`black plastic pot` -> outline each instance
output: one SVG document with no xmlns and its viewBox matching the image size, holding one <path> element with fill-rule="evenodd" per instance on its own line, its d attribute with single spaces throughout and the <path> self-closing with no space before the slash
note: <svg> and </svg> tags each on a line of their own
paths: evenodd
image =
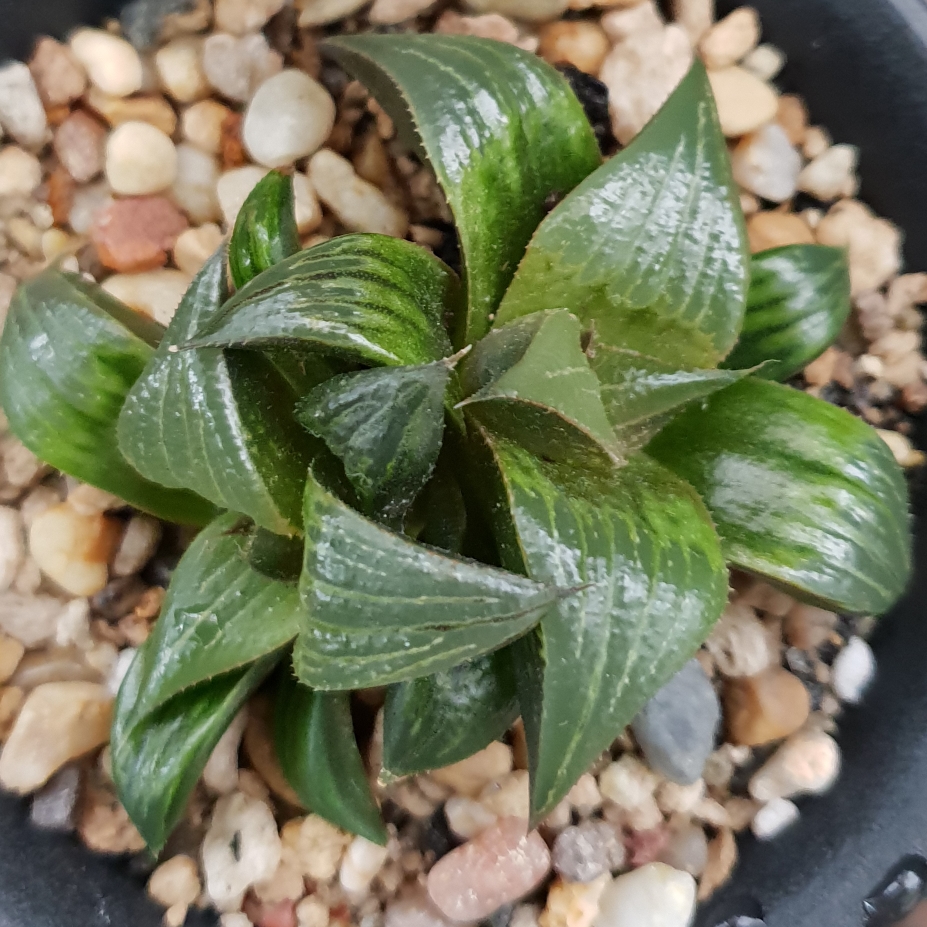
<svg viewBox="0 0 927 927">
<path fill-rule="evenodd" d="M 927 530 L 927 481 L 915 490 L 914 508 L 918 519 L 917 577 L 904 603 L 882 622 L 873 642 L 879 661 L 879 676 L 861 708 L 848 711 L 840 724 L 845 769 L 831 794 L 803 802 L 801 820 L 781 838 L 763 846 L 746 837 L 741 843 L 742 858 L 735 880 L 700 913 L 697 927 L 755 927 L 758 916 L 770 927 L 881 927 L 886 921 L 866 917 L 863 901 L 898 870 L 927 875 L 927 832 Z M 927 5 L 923 0 L 751 0 L 761 13 L 765 38 L 789 53 L 783 84 L 804 94 L 815 122 L 827 126 L 836 138 L 862 147 L 863 199 L 905 229 L 908 268 L 927 270 Z M 0 927 L 157 927 L 162 913 L 143 895 L 141 875 L 87 853 L 73 839 L 41 833 L 28 827 L 26 804 L 0 796 Z M 0 57 L 28 55 L 33 36 L 42 33 L 62 34 L 77 23 L 94 23 L 120 6 L 117 0 L 0 0 Z M 215 923 L 208 915 L 190 916 L 189 925 Z M 719 0 L 721 13 L 740 4 Z M 919 445 L 927 446 L 927 428 L 921 428 Z"/>
</svg>

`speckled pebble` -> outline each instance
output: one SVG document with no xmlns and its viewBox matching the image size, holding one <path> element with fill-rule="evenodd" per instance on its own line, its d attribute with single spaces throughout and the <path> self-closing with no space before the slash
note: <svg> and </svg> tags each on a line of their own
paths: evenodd
<svg viewBox="0 0 927 927">
<path fill-rule="evenodd" d="M 552 847 L 552 862 L 554 870 L 565 879 L 572 882 L 590 882 L 602 875 L 620 869 L 625 863 L 625 848 L 614 826 L 607 821 L 589 821 L 567 828 L 558 835 Z"/>
</svg>

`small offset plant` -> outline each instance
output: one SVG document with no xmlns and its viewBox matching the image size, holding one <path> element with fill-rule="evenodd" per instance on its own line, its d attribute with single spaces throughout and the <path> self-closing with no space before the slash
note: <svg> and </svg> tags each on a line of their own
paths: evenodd
<svg viewBox="0 0 927 927">
<path fill-rule="evenodd" d="M 751 256 L 707 77 L 697 63 L 657 116 L 626 149 L 603 164 L 589 123 L 564 79 L 539 59 L 510 46 L 473 38 L 361 35 L 330 40 L 324 51 L 374 92 L 410 148 L 431 163 L 457 221 L 463 276 L 409 241 L 352 233 L 300 251 L 289 179 L 270 173 L 246 202 L 229 242 L 198 274 L 166 331 L 76 276 L 50 269 L 18 290 L 0 345 L 0 390 L 10 425 L 28 447 L 56 467 L 166 519 L 206 526 L 180 561 L 154 631 L 133 662 L 117 698 L 111 761 L 121 800 L 154 852 L 163 846 L 222 732 L 259 686 L 273 696 L 276 757 L 302 803 L 339 826 L 381 843 L 386 838 L 352 725 L 350 692 L 384 686 L 383 779 L 445 766 L 473 754 L 523 718 L 529 752 L 532 822 L 542 820 L 648 700 L 695 653 L 726 605 L 729 565 L 755 574 L 805 600 L 852 613 L 883 613 L 904 590 L 911 563 L 904 475 L 877 433 L 850 414 L 782 383 L 831 344 L 850 311 L 844 253 L 818 246 L 787 247 Z"/>
</svg>

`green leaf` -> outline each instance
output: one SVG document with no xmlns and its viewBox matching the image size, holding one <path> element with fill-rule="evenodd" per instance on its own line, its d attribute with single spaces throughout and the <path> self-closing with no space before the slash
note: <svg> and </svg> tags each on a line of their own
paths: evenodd
<svg viewBox="0 0 927 927">
<path fill-rule="evenodd" d="M 376 368 L 337 376 L 316 388 L 300 403 L 296 417 L 312 434 L 325 441 L 330 450 L 343 461 L 346 473 L 358 493 L 365 514 L 392 527 L 399 528 L 409 507 L 426 483 L 435 466 L 441 447 L 444 428 L 444 397 L 452 371 L 452 362 L 438 361 L 422 366 Z"/>
<path fill-rule="evenodd" d="M 690 486 L 642 454 L 634 455 L 623 469 L 543 462 L 515 444 L 483 433 L 484 449 L 492 453 L 493 471 L 487 471 L 487 486 L 493 475 L 500 482 L 496 504 L 492 507 L 504 563 L 512 569 L 523 569 L 534 579 L 561 587 L 580 587 L 580 591 L 548 611 L 536 631 L 523 637 L 514 647 L 519 697 L 529 747 L 532 821 L 542 820 L 602 751 L 608 747 L 652 695 L 689 659 L 708 634 L 726 604 L 728 580 L 718 538 L 703 504 Z"/>
<path fill-rule="evenodd" d="M 229 245 L 229 266 L 234 286 L 238 290 L 259 274 L 300 250 L 300 244 L 296 221 L 292 178 L 276 171 L 270 171 L 255 187 L 249 195 L 238 215 Z"/>
<path fill-rule="evenodd" d="M 457 347 L 478 341 L 486 332 L 530 238 L 545 213 L 550 195 L 562 196 L 600 165 L 597 143 L 584 113 L 564 79 L 536 56 L 499 42 L 467 37 L 428 35 L 368 35 L 339 36 L 324 43 L 321 49 L 367 86 L 396 123 L 401 140 L 431 162 L 456 220 L 467 277 L 468 307 L 458 320 Z"/>
<path fill-rule="evenodd" d="M 248 665 L 266 655 L 277 652 L 296 636 L 302 608 L 296 586 L 273 580 L 255 571 L 245 559 L 250 537 L 240 528 L 238 516 L 228 513 L 215 520 L 194 541 L 183 556 L 173 576 L 162 610 L 152 633 L 140 651 L 145 677 L 134 708 L 139 715 L 149 714 L 181 692 L 210 679 Z"/>
<path fill-rule="evenodd" d="M 421 528 L 414 536 L 419 542 L 455 555 L 461 554 L 468 526 L 468 514 L 460 483 L 455 475 L 456 463 L 450 450 L 443 446 L 433 475 L 414 505 L 408 520 L 414 519 L 419 509 L 421 516 Z"/>
<path fill-rule="evenodd" d="M 459 284 L 454 273 L 423 247 L 382 235 L 358 234 L 341 236 L 289 257 L 258 276 L 236 293 L 218 312 L 187 332 L 187 341 L 197 347 L 260 347 L 301 346 L 328 351 L 371 365 L 414 365 L 436 361 L 452 353 L 442 324 L 445 307 L 454 305 L 459 296 Z"/>
<path fill-rule="evenodd" d="M 385 775 L 398 777 L 422 772 L 450 765 L 473 755 L 504 735 L 520 714 L 512 660 L 512 647 L 507 647 L 490 655 L 459 665 L 445 672 L 389 687 L 384 708 L 384 740 L 383 767 Z"/>
<path fill-rule="evenodd" d="M 294 584 L 298 581 L 302 566 L 303 546 L 302 537 L 287 537 L 270 532 L 265 529 L 253 527 L 247 546 L 247 561 L 251 569 L 268 578 L 283 583 Z"/>
<path fill-rule="evenodd" d="M 847 319 L 851 309 L 849 271 L 845 252 L 841 249 L 817 245 L 789 245 L 753 255 L 746 313 L 739 341 L 725 362 L 724 367 L 750 367 L 769 360 L 757 373 L 759 377 L 783 381 L 802 369 L 833 343 Z"/>
<path fill-rule="evenodd" d="M 385 685 L 440 671 L 492 651 L 525 633 L 563 592 L 484 564 L 452 558 L 394 533 L 365 518 L 326 492 L 310 473 L 305 498 L 305 561 L 300 586 L 306 610 L 293 656 L 298 676 L 306 684 L 322 690 L 343 690 Z"/>
<path fill-rule="evenodd" d="M 681 370 L 676 366 L 638 352 L 601 344 L 594 339 L 587 351 L 590 364 L 601 385 L 600 394 L 622 452 L 628 454 L 641 448 L 653 437 L 687 404 L 704 398 L 745 377 L 751 371 L 707 369 Z"/>
<path fill-rule="evenodd" d="M 603 451 L 614 459 L 620 458 L 615 437 L 600 394 L 600 383 L 581 348 L 581 328 L 578 319 L 566 310 L 534 314 L 491 333 L 473 350 L 472 371 L 464 374 L 464 383 L 471 386 L 492 379 L 459 404 L 494 431 L 513 438 L 536 454 L 565 460 L 579 451 L 592 455 Z"/>
<path fill-rule="evenodd" d="M 153 854 L 159 854 L 168 837 L 185 812 L 189 798 L 216 744 L 242 706 L 273 668 L 277 656 L 266 657 L 250 666 L 208 681 L 174 698 L 151 715 L 141 715 L 135 710 L 136 700 L 144 685 L 144 659 L 137 654 L 121 686 L 116 700 L 111 735 L 112 774 L 118 797 Z"/>
<path fill-rule="evenodd" d="M 159 348 L 128 396 L 118 422 L 119 446 L 125 456 L 144 476 L 168 486 L 190 488 L 219 506 L 246 514 L 260 526 L 280 534 L 295 534 L 301 529 L 301 499 L 305 473 L 311 457 L 311 441 L 292 416 L 296 398 L 286 381 L 266 359 L 248 352 L 209 350 L 179 351 L 176 346 L 189 338 L 197 327 L 217 312 L 226 296 L 225 249 L 218 250 L 195 279 L 179 307 Z"/>
<path fill-rule="evenodd" d="M 128 392 L 144 369 L 165 331 L 160 325 L 119 302 L 99 287 L 74 274 L 48 269 L 17 289 L 0 341 L 0 400 L 13 432 L 36 456 L 76 478 L 114 494 L 137 507 L 172 521 L 203 524 L 216 514 L 212 506 L 192 493 L 171 490 L 143 478 L 119 452 L 116 434 L 116 420 Z"/>
<path fill-rule="evenodd" d="M 726 558 L 739 568 L 762 575 L 807 600 L 839 611 L 878 614 L 888 609 L 904 591 L 911 572 L 911 545 L 906 479 L 888 447 L 871 427 L 843 410 L 789 387 L 750 379 L 717 393 L 703 407 L 695 406 L 683 413 L 648 448 L 648 452 L 685 478 L 702 494 L 723 539 Z"/>
<path fill-rule="evenodd" d="M 748 274 L 746 232 L 726 148 L 704 68 L 697 62 L 658 114 L 626 148 L 602 166 L 552 211 L 537 231 L 497 314 L 495 326 L 543 309 L 568 307 L 587 325 L 594 325 L 601 342 L 652 355 L 678 367 L 712 367 L 733 348 L 743 319 Z"/>
<path fill-rule="evenodd" d="M 298 682 L 288 669 L 283 674 L 276 694 L 274 728 L 276 753 L 285 777 L 305 806 L 331 823 L 380 845 L 386 845 L 387 833 L 369 786 L 365 769 L 356 741 L 351 714 L 349 693 L 318 692 Z"/>
</svg>

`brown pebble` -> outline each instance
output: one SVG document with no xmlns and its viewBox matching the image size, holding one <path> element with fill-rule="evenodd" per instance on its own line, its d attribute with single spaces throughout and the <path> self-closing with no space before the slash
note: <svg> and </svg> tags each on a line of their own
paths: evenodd
<svg viewBox="0 0 927 927">
<path fill-rule="evenodd" d="M 752 253 L 756 253 L 773 248 L 793 244 L 814 244 L 814 236 L 811 230 L 803 220 L 794 214 L 787 214 L 775 211 L 762 211 L 751 216 L 746 224 Z"/>
<path fill-rule="evenodd" d="M 163 97 L 155 96 L 112 97 L 102 93 L 93 87 L 85 98 L 87 105 L 105 119 L 114 128 L 124 123 L 138 121 L 147 123 L 156 127 L 169 136 L 173 135 L 177 126 L 177 116 L 172 106 Z"/>
<path fill-rule="evenodd" d="M 927 407 L 927 383 L 920 379 L 915 382 L 910 383 L 904 386 L 902 390 L 902 401 L 905 411 L 914 414 L 921 412 Z"/>
<path fill-rule="evenodd" d="M 810 698 L 805 687 L 797 677 L 781 667 L 772 667 L 757 675 L 728 680 L 724 692 L 724 705 L 730 742 L 741 745 L 756 746 L 779 740 L 797 731 L 808 719 L 810 712 Z"/>
<path fill-rule="evenodd" d="M 154 269 L 164 265 L 177 238 L 188 226 L 187 217 L 169 200 L 158 195 L 117 200 L 100 212 L 91 230 L 91 236 L 104 266 L 120 272 L 133 273 Z"/>
<path fill-rule="evenodd" d="M 220 147 L 220 153 L 222 169 L 227 170 L 245 165 L 249 160 L 244 148 L 241 135 L 241 126 L 243 117 L 241 113 L 230 111 L 221 124 Z"/>
<path fill-rule="evenodd" d="M 268 700 L 260 697 L 252 702 L 243 739 L 244 750 L 251 764 L 274 794 L 300 809 L 302 804 L 298 796 L 286 780 L 276 756 L 271 736 L 272 706 Z"/>
<path fill-rule="evenodd" d="M 52 171 L 48 178 L 48 204 L 51 209 L 55 225 L 60 227 L 67 226 L 73 202 L 75 187 L 74 179 L 64 167 L 59 166 Z"/>
<path fill-rule="evenodd" d="M 788 645 L 804 650 L 814 650 L 825 642 L 837 623 L 837 617 L 835 613 L 811 605 L 797 604 L 785 618 L 783 624 L 783 635 Z"/>
<path fill-rule="evenodd" d="M 594 75 L 598 74 L 610 46 L 608 38 L 602 28 L 595 22 L 587 20 L 560 20 L 541 28 L 538 54 L 552 64 L 567 63 L 586 73 Z"/>
<path fill-rule="evenodd" d="M 795 146 L 802 146 L 808 127 L 808 114 L 806 106 L 800 97 L 790 94 L 780 96 L 777 117 L 777 121 L 785 131 L 791 144 Z"/>
<path fill-rule="evenodd" d="M 707 862 L 699 882 L 698 899 L 703 901 L 712 895 L 716 889 L 727 881 L 737 861 L 738 855 L 736 840 L 732 831 L 728 827 L 720 830 L 717 836 L 709 842 Z"/>
<path fill-rule="evenodd" d="M 43 36 L 37 42 L 30 62 L 29 67 L 41 97 L 47 108 L 65 106 L 80 96 L 86 88 L 87 80 L 86 73 L 71 51 L 69 47 L 47 36 Z"/>
<path fill-rule="evenodd" d="M 831 346 L 819 357 L 807 365 L 804 370 L 804 376 L 807 383 L 812 386 L 824 386 L 833 379 L 834 370 L 840 353 L 835 347 Z"/>
<path fill-rule="evenodd" d="M 61 163 L 78 183 L 86 183 L 102 172 L 105 160 L 105 143 L 108 130 L 84 110 L 75 110 L 57 129 L 54 136 L 54 149 Z"/>
<path fill-rule="evenodd" d="M 128 814 L 110 789 L 101 785 L 89 788 L 85 796 L 78 826 L 78 833 L 87 847 L 97 853 L 120 854 L 131 852 L 139 852 L 145 848 L 145 842 L 129 819 Z"/>
<path fill-rule="evenodd" d="M 633 831 L 625 837 L 625 844 L 628 864 L 635 868 L 657 861 L 668 845 L 671 835 L 670 831 L 665 825 L 653 829 L 642 831 Z"/>
</svg>

